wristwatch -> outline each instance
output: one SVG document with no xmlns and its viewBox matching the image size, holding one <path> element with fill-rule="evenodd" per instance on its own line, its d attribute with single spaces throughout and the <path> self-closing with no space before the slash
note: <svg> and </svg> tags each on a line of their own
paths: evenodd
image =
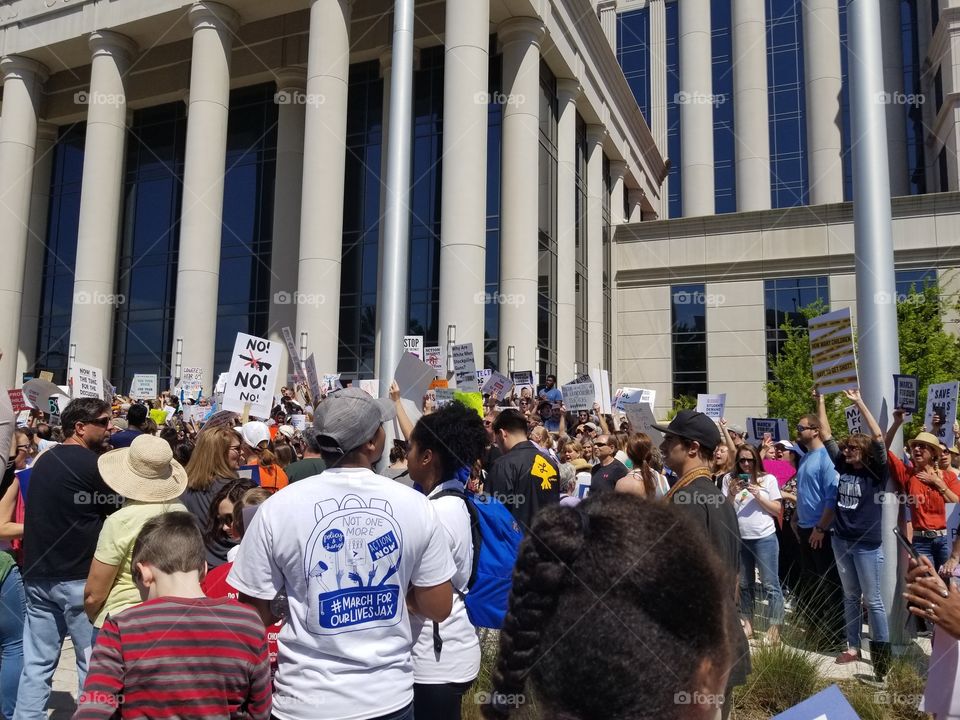
<svg viewBox="0 0 960 720">
<path fill-rule="evenodd" d="M 818 525 L 813 528 L 813 529 L 823 534 L 826 534 L 826 530 Z"/>
</svg>

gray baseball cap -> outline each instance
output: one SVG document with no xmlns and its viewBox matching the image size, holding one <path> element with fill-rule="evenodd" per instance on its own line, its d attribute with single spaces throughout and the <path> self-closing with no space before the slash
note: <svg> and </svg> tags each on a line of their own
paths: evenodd
<svg viewBox="0 0 960 720">
<path fill-rule="evenodd" d="M 322 451 L 330 453 L 346 454 L 372 439 L 381 423 L 394 419 L 396 412 L 394 404 L 388 400 L 377 400 L 361 389 L 351 387 L 331 393 L 318 405 L 314 419 L 316 431 L 316 441 Z"/>
</svg>

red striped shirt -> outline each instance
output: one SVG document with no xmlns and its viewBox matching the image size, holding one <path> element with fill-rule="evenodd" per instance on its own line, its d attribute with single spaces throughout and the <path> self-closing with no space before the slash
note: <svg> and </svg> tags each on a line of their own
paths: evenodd
<svg viewBox="0 0 960 720">
<path fill-rule="evenodd" d="M 190 719 L 227 718 L 265 720 L 270 717 L 271 695 L 268 655 L 263 624 L 254 609 L 229 599 L 163 597 L 149 601 L 105 620 L 93 651 L 85 684 L 74 718 L 80 720 L 110 718 L 115 716 Z"/>
</svg>

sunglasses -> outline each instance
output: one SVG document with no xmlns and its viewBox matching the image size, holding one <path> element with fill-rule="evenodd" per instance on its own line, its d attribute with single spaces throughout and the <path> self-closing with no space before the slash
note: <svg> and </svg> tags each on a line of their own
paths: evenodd
<svg viewBox="0 0 960 720">
<path fill-rule="evenodd" d="M 105 428 L 109 425 L 111 421 L 111 417 L 105 417 L 103 418 L 98 418 L 90 420 L 84 421 L 84 424 L 91 424 L 99 426 Z"/>
<path fill-rule="evenodd" d="M 219 515 L 217 519 L 218 523 L 222 525 L 233 525 L 233 515 Z"/>
<path fill-rule="evenodd" d="M 744 463 L 743 462 L 753 463 L 755 462 L 754 458 L 744 457 L 740 457 L 742 458 L 738 458 L 738 462 Z"/>
<path fill-rule="evenodd" d="M 797 431 L 800 432 L 817 429 L 817 428 L 811 426 L 797 425 L 796 428 Z"/>
</svg>

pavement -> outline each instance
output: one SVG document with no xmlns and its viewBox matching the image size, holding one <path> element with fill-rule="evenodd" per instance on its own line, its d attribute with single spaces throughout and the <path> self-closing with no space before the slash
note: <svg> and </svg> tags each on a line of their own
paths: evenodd
<svg viewBox="0 0 960 720">
<path fill-rule="evenodd" d="M 52 692 L 48 708 L 48 717 L 54 720 L 70 720 L 75 710 L 78 690 L 78 678 L 74 650 L 71 639 L 66 637 L 58 666 L 54 676 Z"/>
</svg>

